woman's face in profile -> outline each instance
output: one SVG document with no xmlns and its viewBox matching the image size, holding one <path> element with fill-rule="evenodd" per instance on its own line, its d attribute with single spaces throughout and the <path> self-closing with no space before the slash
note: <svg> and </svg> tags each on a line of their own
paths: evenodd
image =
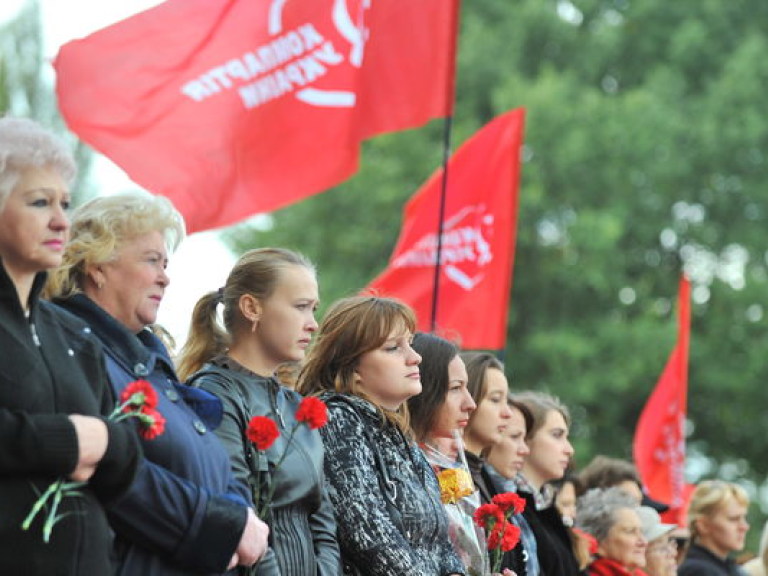
<svg viewBox="0 0 768 576">
<path fill-rule="evenodd" d="M 718 555 L 724 557 L 733 552 L 743 549 L 746 535 L 749 528 L 746 518 L 748 508 L 734 499 L 730 498 L 724 501 L 709 514 L 703 516 L 697 520 L 697 524 L 699 532 L 699 543 Z"/>
<path fill-rule="evenodd" d="M 507 379 L 501 370 L 494 368 L 489 368 L 486 372 L 486 389 L 483 397 L 479 402 L 472 419 L 471 425 L 465 430 L 465 437 L 471 438 L 472 443 L 477 445 L 479 451 L 496 444 L 501 441 L 511 418 L 512 412 L 507 403 L 508 387 Z"/>
<path fill-rule="evenodd" d="M 468 375 L 463 360 L 457 355 L 449 363 L 447 369 L 447 387 L 445 399 L 439 408 L 429 436 L 436 438 L 453 438 L 453 430 L 461 430 L 467 426 L 471 412 L 477 407 L 467 387 Z"/>
<path fill-rule="evenodd" d="M 613 560 L 630 569 L 641 568 L 645 566 L 646 561 L 645 554 L 647 543 L 642 534 L 641 522 L 637 513 L 632 508 L 620 508 L 614 513 L 613 524 L 604 539 L 598 543 L 598 553 L 606 558 Z"/>
<path fill-rule="evenodd" d="M 123 325 L 133 332 L 138 332 L 148 325 L 156 321 L 159 307 L 169 282 L 166 272 L 168 260 L 164 237 L 160 231 L 153 231 L 145 235 L 129 240 L 118 249 L 114 259 L 106 263 L 92 266 L 88 271 L 97 286 L 87 294 Z"/>
</svg>

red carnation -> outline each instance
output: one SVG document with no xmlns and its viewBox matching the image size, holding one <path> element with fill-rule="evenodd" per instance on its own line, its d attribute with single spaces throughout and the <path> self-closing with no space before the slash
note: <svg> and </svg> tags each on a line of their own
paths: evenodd
<svg viewBox="0 0 768 576">
<path fill-rule="evenodd" d="M 492 502 L 500 507 L 503 513 L 507 514 L 509 511 L 513 514 L 519 514 L 523 512 L 525 508 L 526 502 L 524 499 L 513 492 L 505 492 L 507 493 L 498 494 L 492 497 Z"/>
<path fill-rule="evenodd" d="M 123 390 L 120 396 L 120 405 L 126 405 L 123 412 L 129 412 L 142 407 L 153 409 L 157 407 L 158 399 L 157 394 L 150 382 L 143 380 L 137 380 L 128 384 Z"/>
<path fill-rule="evenodd" d="M 505 552 L 512 550 L 519 542 L 521 532 L 520 528 L 511 522 L 507 522 L 504 527 L 503 535 L 501 541 L 501 549 Z"/>
<path fill-rule="evenodd" d="M 305 422 L 310 429 L 317 429 L 326 425 L 328 420 L 327 408 L 324 402 L 318 398 L 314 397 L 306 397 L 301 402 L 296 413 L 296 418 L 298 422 Z"/>
<path fill-rule="evenodd" d="M 160 412 L 152 408 L 146 408 L 136 414 L 139 420 L 139 435 L 146 440 L 151 440 L 163 434 L 165 427 L 166 421 Z"/>
<path fill-rule="evenodd" d="M 496 550 L 500 547 L 503 531 L 503 524 L 498 524 L 488 533 L 487 538 L 487 546 L 490 551 Z"/>
<path fill-rule="evenodd" d="M 491 530 L 495 525 L 504 522 L 504 515 L 499 506 L 493 503 L 489 503 L 479 506 L 474 514 L 474 520 L 477 525 L 487 530 Z"/>
<path fill-rule="evenodd" d="M 269 418 L 262 416 L 254 416 L 250 421 L 246 432 L 247 438 L 255 445 L 258 450 L 265 450 L 269 448 L 279 436 L 280 433 L 274 421 Z"/>
</svg>

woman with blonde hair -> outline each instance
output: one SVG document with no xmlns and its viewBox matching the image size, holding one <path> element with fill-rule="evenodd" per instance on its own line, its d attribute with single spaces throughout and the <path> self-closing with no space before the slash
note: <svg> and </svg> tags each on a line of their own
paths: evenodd
<svg viewBox="0 0 768 576">
<path fill-rule="evenodd" d="M 237 565 L 250 566 L 260 559 L 266 549 L 268 529 L 249 506 L 247 489 L 233 478 L 226 452 L 212 430 L 221 418 L 221 404 L 213 395 L 180 385 L 167 350 L 151 330 L 169 281 L 166 271 L 168 252 L 176 247 L 185 234 L 182 217 L 166 198 L 135 192 L 92 199 L 73 212 L 71 240 L 65 251 L 62 265 L 51 278 L 50 290 L 58 305 L 83 320 L 102 345 L 111 384 L 118 393 L 137 378 L 149 382 L 157 394 L 157 409 L 165 419 L 165 432 L 157 438 L 141 440 L 145 460 L 128 492 L 108 509 L 110 522 L 116 534 L 116 574 L 151 576 L 222 573 Z"/>
<path fill-rule="evenodd" d="M 0 321 L 0 547 L 0 574 L 83 576 L 110 573 L 111 540 L 104 507 L 122 496 L 132 482 L 140 457 L 139 444 L 128 426 L 107 421 L 116 401 L 108 382 L 99 344 L 83 323 L 40 298 L 48 271 L 60 265 L 71 226 L 67 214 L 76 167 L 71 152 L 58 138 L 31 119 L 0 117 Z M 26 529 L 22 527 L 40 495 L 61 479 L 83 482 L 76 497 L 62 497 L 57 512 L 42 509 Z M 44 519 L 59 515 L 46 543 L 43 537 Z"/>
<path fill-rule="evenodd" d="M 691 535 L 690 545 L 685 559 L 678 571 L 679 576 L 742 576 L 744 573 L 730 555 L 743 548 L 749 525 L 746 519 L 749 502 L 749 498 L 745 490 L 737 484 L 716 480 L 707 480 L 699 483 L 691 495 L 687 517 Z"/>
<path fill-rule="evenodd" d="M 297 388 L 301 394 L 316 394 L 327 403 L 330 423 L 321 430 L 325 451 L 325 472 L 338 526 L 339 543 L 346 574 L 364 574 L 372 576 L 439 576 L 465 573 L 461 562 L 452 549 L 447 532 L 447 524 L 435 474 L 411 436 L 406 400 L 421 392 L 420 357 L 411 346 L 416 321 L 412 310 L 396 300 L 371 296 L 360 296 L 340 300 L 331 306 L 320 326 L 316 342 L 309 354 Z"/>
<path fill-rule="evenodd" d="M 280 364 L 302 361 L 317 326 L 314 314 L 318 304 L 318 287 L 314 266 L 300 254 L 282 248 L 263 248 L 248 251 L 239 258 L 221 289 L 204 295 L 195 306 L 188 339 L 180 354 L 179 373 L 190 385 L 204 389 L 220 398 L 224 406 L 224 418 L 216 433 L 227 448 L 235 477 L 253 487 L 254 502 L 262 495 L 273 494 L 264 519 L 270 524 L 272 553 L 259 564 L 258 574 L 267 574 L 276 567 L 279 574 L 331 576 L 339 573 L 340 567 L 335 522 L 325 486 L 323 466 L 323 445 L 318 431 L 296 424 L 301 398 L 299 394 L 280 385 L 275 375 Z M 253 416 L 266 416 L 277 424 L 281 436 L 264 452 L 265 458 L 256 458 L 253 444 L 247 439 L 248 424 Z M 223 327 L 217 321 L 217 312 L 221 304 Z"/>
</svg>

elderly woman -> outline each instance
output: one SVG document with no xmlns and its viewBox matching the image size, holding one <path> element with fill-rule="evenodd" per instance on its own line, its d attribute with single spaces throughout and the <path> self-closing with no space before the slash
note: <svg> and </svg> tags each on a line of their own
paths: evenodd
<svg viewBox="0 0 768 576">
<path fill-rule="evenodd" d="M 117 535 L 118 574 L 157 576 L 222 573 L 237 564 L 252 565 L 264 554 L 268 529 L 249 507 L 247 489 L 233 479 L 226 451 L 211 430 L 221 418 L 221 404 L 214 396 L 179 384 L 166 348 L 148 328 L 154 322 L 169 280 L 166 271 L 169 249 L 175 247 L 184 234 L 182 218 L 167 199 L 143 193 L 127 193 L 91 200 L 73 214 L 72 237 L 64 255 L 64 263 L 52 278 L 51 290 L 57 304 L 86 322 L 104 346 L 108 372 L 113 386 L 118 392 L 137 379 L 149 381 L 159 396 L 157 409 L 166 419 L 165 433 L 155 439 L 141 441 L 148 464 L 141 467 L 129 492 L 110 507 L 110 521 Z"/>
<path fill-rule="evenodd" d="M 577 527 L 594 537 L 597 543 L 596 556 L 586 570 L 589 576 L 642 576 L 646 561 L 645 555 L 647 542 L 643 534 L 641 520 L 637 512 L 638 505 L 635 499 L 620 488 L 615 487 L 606 489 L 596 488 L 590 490 L 578 499 L 576 521 Z"/>
<path fill-rule="evenodd" d="M 103 505 L 120 497 L 132 481 L 139 458 L 139 446 L 129 428 L 109 422 L 106 417 L 116 404 L 106 376 L 100 347 L 80 322 L 39 298 L 48 270 L 60 265 L 70 226 L 66 211 L 70 201 L 69 186 L 76 173 L 73 157 L 63 143 L 30 119 L 0 118 L 0 318 L 0 537 L 0 574 L 24 574 L 28 576 L 54 574 L 82 576 L 111 573 L 109 555 L 111 544 Z M 26 532 L 21 526 L 39 496 L 61 477 L 86 483 L 76 497 L 64 497 L 58 506 L 59 519 L 46 544 L 40 529 L 48 511 L 41 511 Z"/>
<path fill-rule="evenodd" d="M 646 563 L 645 572 L 650 576 L 677 576 L 677 545 L 672 535 L 678 525 L 662 523 L 659 513 L 654 509 L 648 506 L 640 506 L 637 510 L 639 518 L 640 516 L 643 535 L 648 543 L 646 550 Z"/>
<path fill-rule="evenodd" d="M 713 480 L 699 483 L 691 495 L 688 513 L 688 518 L 691 535 L 691 543 L 684 561 L 678 570 L 679 576 L 741 576 L 743 572 L 730 555 L 742 549 L 749 526 L 746 519 L 749 501 L 746 491 L 736 484 Z"/>
<path fill-rule="evenodd" d="M 360 296 L 337 301 L 328 311 L 320 326 L 315 347 L 310 351 L 299 381 L 299 393 L 320 394 L 329 407 L 329 424 L 320 430 L 325 450 L 325 472 L 337 520 L 340 549 L 349 574 L 364 574 L 370 576 L 445 576 L 465 572 L 449 541 L 446 520 L 435 475 L 413 439 L 408 420 L 407 400 L 422 391 L 419 366 L 421 358 L 411 345 L 415 318 L 412 310 L 394 299 Z"/>
</svg>

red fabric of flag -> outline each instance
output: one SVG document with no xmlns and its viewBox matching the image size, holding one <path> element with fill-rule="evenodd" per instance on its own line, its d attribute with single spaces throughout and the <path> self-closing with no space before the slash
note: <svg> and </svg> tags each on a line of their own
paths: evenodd
<svg viewBox="0 0 768 576">
<path fill-rule="evenodd" d="M 669 505 L 670 509 L 666 514 L 666 520 L 678 522 L 683 517 L 686 500 L 686 487 L 684 479 L 685 451 L 684 427 L 687 410 L 687 386 L 690 326 L 690 282 L 683 277 L 680 282 L 678 309 L 678 341 L 654 390 L 643 409 L 636 427 L 633 446 L 635 462 L 642 480 L 650 496 Z"/>
<path fill-rule="evenodd" d="M 155 193 L 168 196 L 186 218 L 190 232 L 231 224 L 260 212 L 273 210 L 340 183 L 356 171 L 361 140 L 383 132 L 410 128 L 451 113 L 458 0 L 212 0 L 169 0 L 156 7 L 62 47 L 55 61 L 59 107 L 70 128 L 83 140 L 121 166 L 135 182 Z"/>
<path fill-rule="evenodd" d="M 468 140 L 449 161 L 437 302 L 436 331 L 451 337 L 458 336 L 465 349 L 502 349 L 505 344 L 508 306 L 511 288 L 517 217 L 517 196 L 525 111 L 520 108 L 498 116 Z M 438 169 L 406 205 L 401 233 L 387 269 L 369 285 L 368 289 L 382 295 L 397 297 L 412 306 L 417 313 L 419 330 L 430 332 L 443 169 Z"/>
</svg>

